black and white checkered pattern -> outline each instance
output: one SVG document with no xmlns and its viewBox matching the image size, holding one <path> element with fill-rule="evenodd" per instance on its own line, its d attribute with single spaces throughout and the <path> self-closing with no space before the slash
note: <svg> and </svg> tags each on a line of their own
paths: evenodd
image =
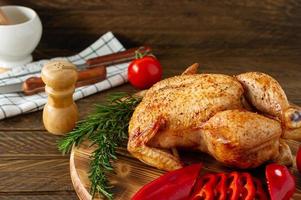
<svg viewBox="0 0 301 200">
<path fill-rule="evenodd" d="M 14 116 L 25 113 L 41 110 L 47 101 L 47 96 L 44 92 L 30 96 L 25 96 L 21 93 L 0 94 L 0 119 Z M 125 50 L 123 46 L 110 31 L 102 36 L 95 42 L 87 48 L 78 54 L 68 57 L 54 58 L 50 60 L 60 60 L 65 59 L 77 65 L 84 64 L 87 59 L 94 57 L 113 53 Z M 127 71 L 128 63 L 124 63 L 107 67 L 107 79 L 101 82 L 91 85 L 77 88 L 73 96 L 74 100 L 77 100 L 90 95 L 122 84 L 127 82 Z M 0 75 L 0 86 L 22 82 L 32 76 L 40 76 L 41 69 L 48 60 L 42 60 L 25 65 L 15 67 L 10 71 Z"/>
</svg>

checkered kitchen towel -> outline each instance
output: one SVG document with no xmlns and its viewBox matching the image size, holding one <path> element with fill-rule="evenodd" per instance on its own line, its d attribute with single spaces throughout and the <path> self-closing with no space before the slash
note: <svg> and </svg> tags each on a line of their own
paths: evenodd
<svg viewBox="0 0 301 200">
<path fill-rule="evenodd" d="M 31 112 L 42 109 L 47 101 L 47 96 L 44 92 L 30 96 L 25 96 L 21 93 L 0 94 L 0 119 L 14 116 L 25 113 Z M 84 64 L 87 59 L 94 57 L 113 53 L 125 50 L 122 44 L 115 37 L 110 31 L 102 36 L 95 42 L 87 48 L 78 54 L 68 57 L 54 58 L 50 60 L 60 60 L 65 59 L 77 65 Z M 122 84 L 127 82 L 127 71 L 128 63 L 124 63 L 122 64 L 114 65 L 107 67 L 107 79 L 101 82 L 92 85 L 76 88 L 75 92 L 73 96 L 74 100 L 77 100 L 90 95 Z M 48 60 L 41 60 L 29 64 L 16 67 L 7 73 L 0 74 L 0 86 L 5 85 L 22 82 L 32 76 L 40 76 L 41 69 Z"/>
</svg>

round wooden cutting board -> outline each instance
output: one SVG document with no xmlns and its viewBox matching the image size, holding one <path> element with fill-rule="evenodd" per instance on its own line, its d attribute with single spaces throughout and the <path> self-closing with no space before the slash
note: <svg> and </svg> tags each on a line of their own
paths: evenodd
<svg viewBox="0 0 301 200">
<path fill-rule="evenodd" d="M 137 160 L 133 158 L 124 150 L 120 149 L 118 152 L 118 160 L 114 163 L 114 167 L 117 173 L 109 177 L 110 181 L 114 186 L 113 193 L 114 191 L 114 199 L 120 199 L 124 200 L 128 199 L 142 186 L 154 179 L 160 176 L 164 172 L 154 168 L 149 167 Z M 78 148 L 73 148 L 71 152 L 70 159 L 70 169 L 72 182 L 76 192 L 78 196 L 81 200 L 91 200 L 91 195 L 89 194 L 90 182 L 88 178 L 89 165 L 90 159 L 89 157 L 95 148 L 90 148 L 88 143 L 84 143 Z M 93 199 L 100 199 L 97 195 L 97 197 Z"/>
<path fill-rule="evenodd" d="M 149 166 L 148 166 L 134 158 L 124 149 L 118 149 L 118 160 L 115 162 L 114 166 L 117 173 L 109 176 L 109 180 L 114 186 L 113 192 L 114 194 L 114 199 L 123 200 L 129 200 L 142 186 L 160 176 L 164 172 Z M 70 157 L 70 165 L 71 177 L 76 193 L 81 200 L 91 200 L 91 196 L 89 193 L 90 183 L 88 176 L 90 158 L 89 157 L 94 149 L 90 147 L 88 143 L 84 143 L 77 148 L 73 148 Z M 208 155 L 201 153 L 182 152 L 181 155 L 182 160 L 187 163 L 196 162 L 202 162 L 204 165 L 202 172 L 218 172 L 222 171 L 225 172 L 235 170 L 223 166 Z M 290 168 L 295 177 L 296 177 L 297 189 L 293 199 L 297 200 L 301 198 L 301 174 L 297 172 L 295 164 Z M 249 171 L 253 175 L 263 179 L 264 173 L 264 167 L 260 167 Z M 300 144 L 301 143 L 289 140 L 288 143 L 291 148 L 294 156 Z M 98 196 L 94 199 L 100 199 Z"/>
</svg>

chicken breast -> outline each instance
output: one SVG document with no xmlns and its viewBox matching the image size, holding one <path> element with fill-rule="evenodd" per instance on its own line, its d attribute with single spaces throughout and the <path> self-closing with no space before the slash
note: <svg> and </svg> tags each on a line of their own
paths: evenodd
<svg viewBox="0 0 301 200">
<path fill-rule="evenodd" d="M 138 129 L 143 132 L 149 128 L 151 124 L 155 123 L 160 116 L 167 120 L 164 129 L 161 129 L 156 135 L 155 139 L 149 142 L 154 146 L 165 148 L 170 148 L 176 146 L 188 147 L 194 145 L 195 142 L 189 138 L 191 134 L 186 134 L 187 132 L 191 132 L 192 129 L 196 129 L 216 113 L 220 111 L 239 108 L 242 108 L 241 99 L 243 92 L 242 86 L 232 77 L 226 75 L 214 74 L 200 74 L 196 75 L 184 75 L 166 79 L 153 86 L 146 94 L 141 103 L 137 106 L 130 122 L 129 129 L 129 134 L 136 132 Z"/>
</svg>

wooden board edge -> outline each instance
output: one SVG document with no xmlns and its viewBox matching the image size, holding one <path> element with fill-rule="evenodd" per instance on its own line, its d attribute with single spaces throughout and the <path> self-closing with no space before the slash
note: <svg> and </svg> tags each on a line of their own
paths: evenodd
<svg viewBox="0 0 301 200">
<path fill-rule="evenodd" d="M 72 183 L 75 191 L 80 200 L 91 200 L 92 198 L 92 197 L 86 189 L 82 183 L 77 172 L 75 165 L 75 154 L 76 148 L 74 147 L 73 146 L 71 151 L 70 158 L 70 174 Z"/>
</svg>

